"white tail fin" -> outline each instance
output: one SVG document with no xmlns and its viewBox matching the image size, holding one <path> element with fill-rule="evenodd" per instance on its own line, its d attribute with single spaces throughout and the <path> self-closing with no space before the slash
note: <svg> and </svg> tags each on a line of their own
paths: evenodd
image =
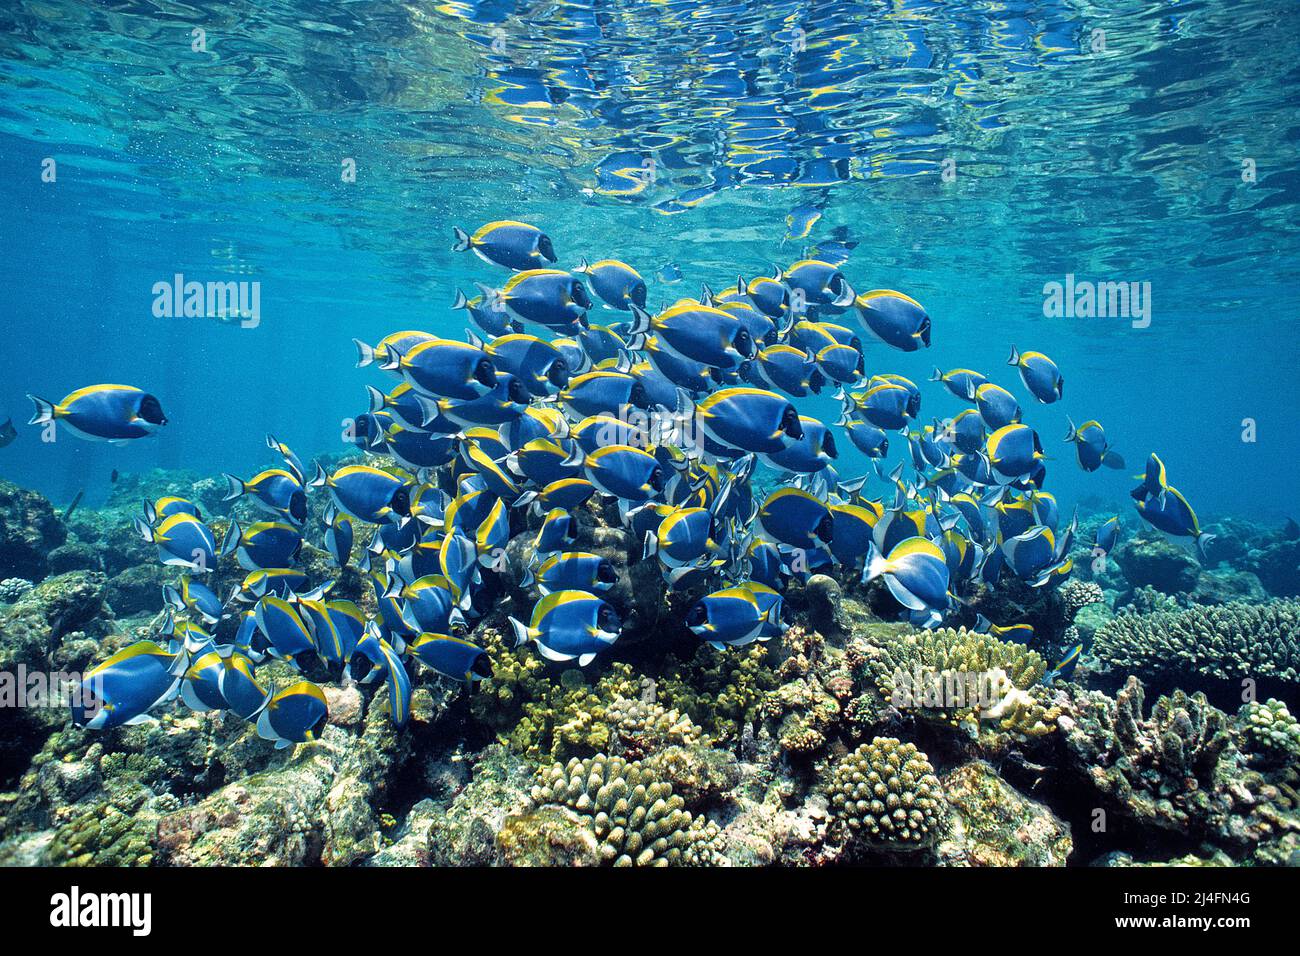
<svg viewBox="0 0 1300 956">
<path fill-rule="evenodd" d="M 238 498 L 242 496 L 246 493 L 246 486 L 244 482 L 235 476 L 228 473 L 223 474 L 228 483 L 230 489 L 222 501 L 230 501 Z"/>
<path fill-rule="evenodd" d="M 28 425 L 41 425 L 54 421 L 57 416 L 57 408 L 55 404 L 29 394 L 27 397 L 35 404 L 35 411 Z"/>
<path fill-rule="evenodd" d="M 375 359 L 374 350 L 367 344 L 358 339 L 354 338 L 353 340 L 358 352 L 358 359 L 355 367 L 366 367 L 374 363 Z"/>
<path fill-rule="evenodd" d="M 464 230 L 458 227 L 454 227 L 455 241 L 451 251 L 460 252 L 469 250 L 472 245 L 472 237 Z"/>
</svg>

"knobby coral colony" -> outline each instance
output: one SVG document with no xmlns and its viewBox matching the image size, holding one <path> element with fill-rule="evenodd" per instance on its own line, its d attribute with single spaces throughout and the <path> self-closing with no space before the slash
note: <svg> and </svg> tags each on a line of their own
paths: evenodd
<svg viewBox="0 0 1300 956">
<path fill-rule="evenodd" d="M 423 669 L 468 685 L 485 680 L 470 713 L 538 763 L 571 758 L 539 773 L 532 813 L 580 815 L 605 863 L 712 862 L 718 838 L 644 758 L 722 739 L 743 747 L 754 722 L 780 715 L 785 752 L 812 755 L 839 731 L 850 748 L 891 704 L 929 721 L 1028 740 L 1050 733 L 1060 715 L 1048 685 L 1071 669 L 1079 648 L 1055 668 L 1026 646 L 1034 631 L 1026 621 L 978 619 L 966 606 L 979 594 L 1048 594 L 1070 578 L 1076 525 L 1043 488 L 1046 455 L 1015 394 L 966 369 L 936 370 L 932 381 L 972 407 L 949 420 L 920 424 L 921 388 L 898 374 L 865 372 L 864 337 L 909 353 L 930 346 L 931 318 L 918 302 L 894 290 L 855 291 L 838 265 L 814 259 L 648 314 L 646 284 L 631 265 L 604 259 L 574 274 L 546 267 L 557 258 L 549 238 L 531 225 L 501 221 L 458 236 L 457 247 L 513 272 L 502 285 L 456 301 L 472 323 L 465 342 L 411 330 L 356 344 L 359 362 L 391 377 L 387 391 L 372 387 L 353 439 L 365 458 L 308 469 L 288 447 L 269 436 L 270 466 L 246 479 L 228 474 L 229 497 L 262 520 L 208 524 L 198 506 L 181 496 L 148 501 L 136 529 L 181 576 L 165 590 L 166 612 L 151 639 L 129 645 L 90 671 L 72 718 L 95 730 L 148 721 L 178 696 L 192 711 L 233 713 L 281 748 L 319 739 L 331 715 L 321 680 L 380 685 L 395 725 L 410 718 L 413 680 Z M 874 738 L 832 764 L 828 791 L 837 825 L 862 843 L 900 848 L 931 846 L 944 821 L 941 790 L 926 755 L 894 738 Z M 1118 618 L 1098 640 L 1106 655 L 1138 669 L 1196 666 L 1191 648 L 1219 647 L 1217 667 L 1268 668 L 1295 680 L 1294 605 L 1196 612 L 1164 620 Z M 865 592 L 908 625 L 872 643 L 824 654 L 819 635 L 797 627 L 779 676 L 759 646 L 786 633 L 788 587 L 832 579 L 830 594 Z M 167 422 L 158 399 L 136 388 L 104 385 L 80 389 L 58 403 L 36 399 L 35 423 L 119 443 L 159 431 Z M 667 622 L 703 641 L 693 658 L 677 645 L 659 656 L 658 703 L 629 665 L 618 664 L 593 688 L 570 678 L 617 644 L 652 645 Z M 1206 542 L 1193 511 L 1152 454 L 1133 493 L 1138 513 L 1157 530 Z M 882 459 L 891 440 L 907 442 L 911 467 L 845 481 L 837 471 L 837 433 L 870 459 Z M 1048 356 L 1011 349 L 1025 392 L 1042 405 L 1061 399 L 1064 377 Z M 1069 431 L 1083 470 L 1124 466 L 1097 421 Z M 1251 727 L 1274 749 L 1295 745 L 1286 710 L 1251 714 Z M 833 425 L 800 413 L 796 400 L 833 387 L 844 411 Z M 945 701 L 929 693 L 977 673 L 988 681 L 976 700 Z M 1097 585 L 1072 582 L 1059 601 L 1069 614 L 1102 597 Z M 1098 529 L 1093 555 L 1114 550 L 1121 530 L 1117 518 Z M 370 592 L 336 597 L 335 581 L 360 573 Z M 619 322 L 596 324 L 591 289 Z M 19 583 L 4 582 L 7 599 L 23 593 Z M 558 682 L 548 661 L 570 667 Z"/>
</svg>

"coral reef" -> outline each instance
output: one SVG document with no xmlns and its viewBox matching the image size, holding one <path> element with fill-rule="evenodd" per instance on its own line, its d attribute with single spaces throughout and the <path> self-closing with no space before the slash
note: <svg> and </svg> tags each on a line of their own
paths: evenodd
<svg viewBox="0 0 1300 956">
<path fill-rule="evenodd" d="M 542 771 L 531 794 L 536 808 L 506 820 L 499 837 L 508 861 L 521 864 L 586 862 L 620 866 L 716 865 L 722 858 L 719 831 L 715 824 L 692 816 L 671 785 L 639 762 L 601 755 L 585 760 L 574 759 Z"/>
<path fill-rule="evenodd" d="M 938 837 L 945 820 L 945 807 L 942 786 L 927 757 L 911 743 L 903 743 L 896 738 L 877 737 L 836 762 L 828 784 L 831 811 L 837 824 L 846 830 L 850 843 L 876 849 L 911 851 L 930 847 Z"/>
<path fill-rule="evenodd" d="M 1093 650 L 1097 657 L 1114 669 L 1146 679 L 1176 678 L 1191 674 L 1222 680 L 1271 678 L 1291 684 L 1300 683 L 1300 601 L 1279 601 L 1261 605 L 1231 604 L 1214 607 L 1196 606 L 1185 610 L 1119 615 L 1096 634 Z"/>
<path fill-rule="evenodd" d="M 943 628 L 932 631 L 906 633 L 879 646 L 865 649 L 866 665 L 882 697 L 901 710 L 913 711 L 923 719 L 962 727 L 977 734 L 983 723 L 1018 738 L 1046 735 L 1054 729 L 1055 714 L 1039 684 L 1047 668 L 1040 655 L 1019 644 L 1001 641 L 988 634 L 960 629 Z"/>
<path fill-rule="evenodd" d="M 1096 789 L 1104 805 L 1143 826 L 1210 839 L 1219 845 L 1242 846 L 1273 840 L 1300 831 L 1294 800 L 1261 775 L 1243 770 L 1241 757 L 1234 743 L 1230 717 L 1209 705 L 1203 693 L 1188 695 L 1180 690 L 1158 699 L 1148 716 L 1144 711 L 1144 688 L 1131 676 L 1114 700 L 1094 691 L 1064 690 L 1059 693 L 1062 715 L 1058 720 L 1075 776 Z"/>
</svg>

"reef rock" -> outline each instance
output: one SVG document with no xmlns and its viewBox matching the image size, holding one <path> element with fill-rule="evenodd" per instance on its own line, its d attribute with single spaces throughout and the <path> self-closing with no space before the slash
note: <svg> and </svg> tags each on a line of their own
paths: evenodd
<svg viewBox="0 0 1300 956">
<path fill-rule="evenodd" d="M 0 579 L 16 577 L 38 582 L 49 573 L 49 554 L 66 541 L 67 530 L 48 500 L 38 493 L 24 489 L 7 481 L 0 480 Z"/>
<path fill-rule="evenodd" d="M 941 778 L 944 794 L 951 809 L 949 830 L 935 850 L 944 866 L 1064 866 L 1073 846 L 1069 824 L 1059 819 L 1045 806 L 1022 795 L 998 775 L 994 767 L 983 761 L 975 761 L 956 768 Z"/>
</svg>

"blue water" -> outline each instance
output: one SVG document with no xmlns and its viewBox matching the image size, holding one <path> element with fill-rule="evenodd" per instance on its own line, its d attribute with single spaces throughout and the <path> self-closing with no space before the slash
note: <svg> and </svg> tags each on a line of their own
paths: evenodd
<svg viewBox="0 0 1300 956">
<path fill-rule="evenodd" d="M 686 277 L 671 287 L 651 280 L 652 306 L 762 272 L 833 236 L 858 243 L 843 270 L 857 289 L 896 288 L 923 302 L 934 319 L 933 348 L 910 355 L 871 345 L 866 369 L 925 379 L 933 365 L 976 367 L 1028 401 L 1005 357 L 1011 345 L 1048 352 L 1066 376 L 1065 401 L 1027 412 L 1056 460 L 1046 486 L 1065 501 L 1087 495 L 1122 498 L 1130 472 L 1082 475 L 1064 443 L 1065 417 L 1100 419 L 1131 465 L 1158 450 L 1178 486 L 1204 515 L 1235 511 L 1274 520 L 1294 511 L 1300 432 L 1296 411 L 1300 261 L 1297 90 L 1300 86 L 1300 9 L 1277 2 L 971 3 L 284 3 L 88 3 L 10 1 L 0 13 L 0 244 L 5 348 L 0 350 L 0 420 L 11 414 L 22 435 L 0 453 L 0 474 L 65 501 L 84 487 L 91 502 L 107 494 L 110 473 L 159 467 L 246 473 L 265 462 L 268 430 L 306 455 L 341 450 L 341 422 L 364 410 L 365 385 L 381 373 L 353 369 L 352 336 L 371 341 L 403 327 L 460 335 L 465 315 L 448 309 L 457 288 L 504 281 L 502 271 L 451 249 L 453 228 L 513 217 L 544 227 L 566 265 L 612 255 L 650 275 L 672 260 Z M 160 436 L 117 448 L 64 438 L 47 445 L 27 426 L 27 392 L 53 399 L 98 381 L 134 384 L 158 394 L 171 422 Z M 207 318 L 155 318 L 152 287 L 180 272 L 188 279 L 260 282 L 261 324 L 244 329 Z M 1044 317 L 1044 284 L 1066 278 L 1151 283 L 1152 320 Z M 824 211 L 807 240 L 783 242 L 787 212 L 810 202 Z M 614 170 L 649 160 L 654 180 L 630 195 Z M 928 387 L 922 418 L 955 413 L 959 405 Z M 821 400 L 804 411 L 833 419 L 836 404 Z M 1258 440 L 1242 441 L 1244 419 L 1254 420 Z M 841 474 L 857 469 L 845 440 Z M 343 181 L 344 160 L 355 160 L 356 182 Z M 205 30 L 205 50 L 192 50 L 194 28 Z M 42 181 L 45 159 L 55 160 L 56 180 Z"/>
</svg>

